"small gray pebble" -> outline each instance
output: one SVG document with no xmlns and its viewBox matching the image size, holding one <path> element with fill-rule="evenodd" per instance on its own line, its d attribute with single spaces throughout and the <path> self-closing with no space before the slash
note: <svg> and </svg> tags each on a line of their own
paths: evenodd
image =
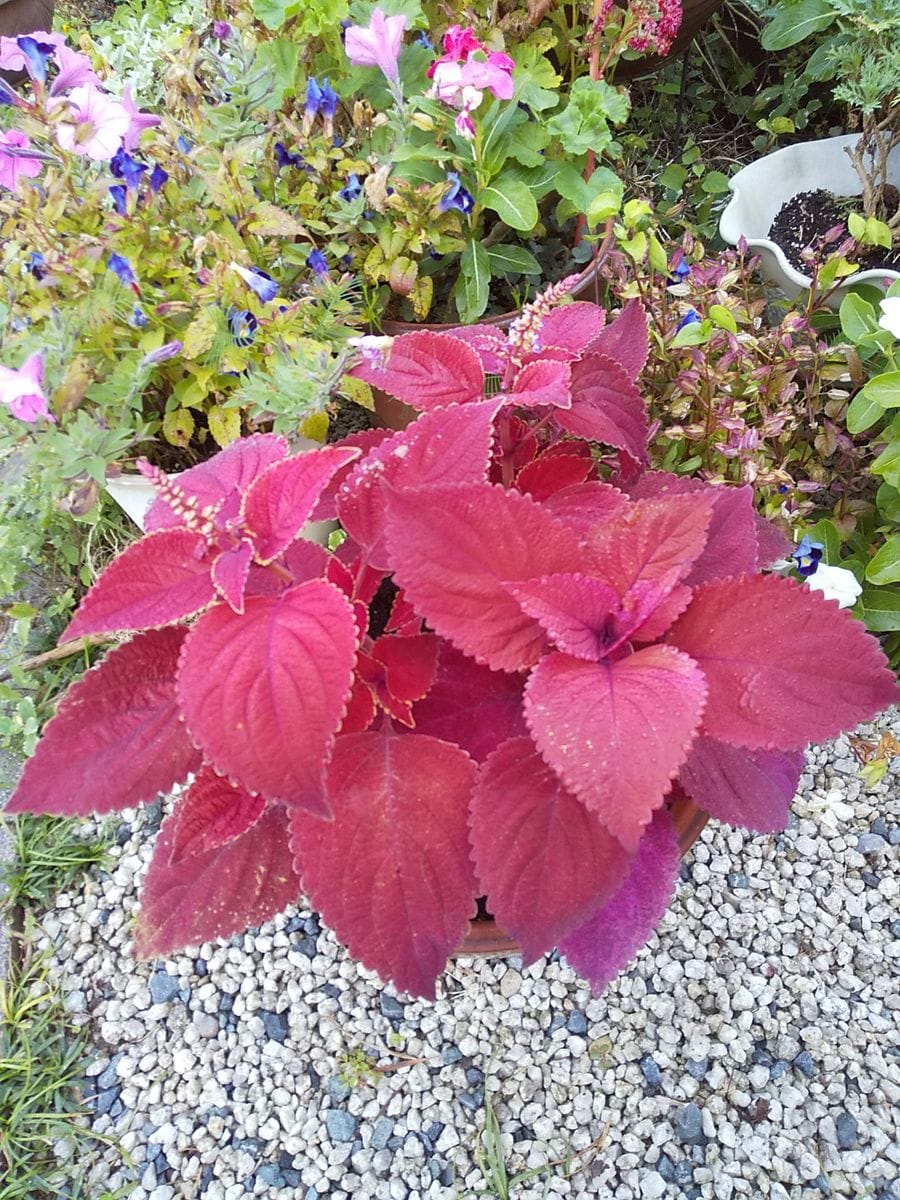
<svg viewBox="0 0 900 1200">
<path fill-rule="evenodd" d="M 484 1073 L 478 1068 L 474 1067 L 466 1068 L 465 1075 L 467 1083 L 471 1086 L 477 1086 L 482 1084 L 484 1079 Z"/>
<path fill-rule="evenodd" d="M 105 1090 L 114 1087 L 118 1080 L 117 1068 L 118 1064 L 124 1057 L 124 1052 L 119 1052 L 110 1059 L 108 1064 L 100 1074 L 96 1077 L 96 1085 L 99 1090 Z"/>
<path fill-rule="evenodd" d="M 374 1125 L 370 1141 L 370 1148 L 377 1152 L 385 1148 L 393 1132 L 394 1122 L 390 1117 L 382 1116 L 377 1119 Z"/>
<path fill-rule="evenodd" d="M 328 1095 L 336 1102 L 340 1102 L 344 1100 L 349 1096 L 351 1089 L 348 1083 L 344 1080 L 335 1076 L 328 1079 L 327 1090 Z"/>
<path fill-rule="evenodd" d="M 750 882 L 748 876 L 744 873 L 732 873 L 727 875 L 727 885 L 733 889 L 738 889 L 745 890 L 750 888 Z"/>
<path fill-rule="evenodd" d="M 260 1015 L 268 1038 L 279 1043 L 285 1043 L 289 1030 L 289 1022 L 287 1013 L 277 1013 L 265 1010 L 260 1010 Z"/>
<path fill-rule="evenodd" d="M 441 1056 L 443 1065 L 450 1065 L 459 1061 L 462 1057 L 461 1051 L 454 1045 L 444 1046 Z"/>
<path fill-rule="evenodd" d="M 812 1078 L 815 1073 L 815 1065 L 809 1051 L 804 1050 L 794 1058 L 793 1066 L 804 1074 L 808 1078 Z"/>
<path fill-rule="evenodd" d="M 291 951 L 302 955 L 311 960 L 315 958 L 318 952 L 318 939 L 314 936 L 307 935 L 294 942 L 291 946 Z"/>
<path fill-rule="evenodd" d="M 891 846 L 895 846 L 900 845 L 900 826 L 891 829 L 888 835 L 888 840 Z"/>
<path fill-rule="evenodd" d="M 481 1108 L 483 1102 L 484 1096 L 483 1090 L 480 1089 L 475 1092 L 464 1092 L 459 1094 L 458 1099 L 460 1104 L 464 1107 L 474 1112 Z"/>
<path fill-rule="evenodd" d="M 579 1010 L 575 1010 L 570 1014 L 566 1023 L 566 1027 L 569 1032 L 576 1035 L 583 1035 L 587 1033 L 588 1029 L 588 1022 L 584 1013 Z"/>
<path fill-rule="evenodd" d="M 673 1172 L 674 1181 L 682 1186 L 692 1181 L 693 1177 L 694 1166 L 688 1159 L 679 1161 L 674 1167 Z"/>
<path fill-rule="evenodd" d="M 654 1058 L 650 1055 L 645 1055 L 640 1061 L 640 1067 L 645 1080 L 650 1087 L 657 1088 L 662 1084 L 662 1077 L 660 1069 Z"/>
<path fill-rule="evenodd" d="M 689 1145 L 700 1145 L 704 1139 L 702 1123 L 702 1111 L 696 1103 L 689 1103 L 681 1108 L 675 1119 L 674 1130 L 676 1138 L 683 1143 Z"/>
<path fill-rule="evenodd" d="M 838 1145 L 841 1150 L 851 1150 L 858 1142 L 858 1124 L 856 1118 L 847 1112 L 841 1112 L 835 1121 L 835 1127 Z"/>
<path fill-rule="evenodd" d="M 866 886 L 873 889 L 878 889 L 880 885 L 880 879 L 875 873 L 868 871 L 861 871 L 861 877 Z"/>
<path fill-rule="evenodd" d="M 149 982 L 149 994 L 153 1004 L 167 1003 L 179 995 L 180 986 L 177 978 L 168 974 L 164 969 L 159 968 L 151 976 Z"/>
<path fill-rule="evenodd" d="M 870 832 L 859 836 L 857 844 L 857 851 L 862 854 L 866 855 L 879 853 L 885 849 L 887 844 L 883 836 L 877 833 Z"/>
<path fill-rule="evenodd" d="M 895 918 L 891 924 L 891 930 L 892 934 L 895 939 L 900 939 L 900 918 Z"/>
<path fill-rule="evenodd" d="M 548 1027 L 548 1033 L 551 1034 L 566 1025 L 566 1018 L 560 1014 L 555 1014 L 552 1018 Z"/>
<path fill-rule="evenodd" d="M 700 1059 L 691 1059 L 687 1060 L 685 1070 L 694 1078 L 698 1080 L 703 1080 L 709 1069 L 709 1064 L 708 1057 L 704 1057 Z"/>
<path fill-rule="evenodd" d="M 870 825 L 870 832 L 881 837 L 886 839 L 889 834 L 888 826 L 883 818 L 879 817 Z"/>
<path fill-rule="evenodd" d="M 100 1092 L 96 1098 L 96 1114 L 99 1116 L 109 1114 L 114 1105 L 120 1096 L 120 1087 L 113 1087 Z"/>
<path fill-rule="evenodd" d="M 776 1080 L 782 1077 L 787 1070 L 789 1065 L 787 1061 L 779 1058 L 770 1069 L 770 1077 L 772 1080 Z"/>
<path fill-rule="evenodd" d="M 675 1182 L 675 1166 L 669 1156 L 663 1152 L 660 1156 L 656 1164 L 656 1170 L 666 1182 Z"/>
<path fill-rule="evenodd" d="M 282 1171 L 279 1165 L 275 1163 L 266 1163 L 259 1168 L 257 1172 L 257 1177 L 268 1186 L 279 1188 L 286 1186 Z"/>
<path fill-rule="evenodd" d="M 379 1003 L 381 1014 L 385 1017 L 391 1020 L 399 1020 L 403 1018 L 405 1009 L 403 1004 L 398 1001 L 395 997 L 387 993 L 382 992 L 379 999 Z"/>
<path fill-rule="evenodd" d="M 343 1143 L 352 1142 L 356 1132 L 358 1122 L 356 1117 L 342 1109 L 329 1109 L 325 1114 L 325 1123 L 328 1134 L 333 1143 Z"/>
</svg>

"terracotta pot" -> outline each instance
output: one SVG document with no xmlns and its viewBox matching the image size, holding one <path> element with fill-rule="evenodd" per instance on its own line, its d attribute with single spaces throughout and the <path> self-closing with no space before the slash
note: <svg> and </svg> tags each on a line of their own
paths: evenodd
<svg viewBox="0 0 900 1200">
<path fill-rule="evenodd" d="M 510 956 L 519 953 L 518 944 L 498 927 L 493 918 L 470 921 L 469 932 L 452 956 L 497 957 Z M 682 856 L 691 848 L 708 821 L 708 814 L 701 810 L 687 796 L 679 796 L 671 805 L 670 811 L 678 836 L 679 845 Z"/>
<path fill-rule="evenodd" d="M 683 0 L 683 16 L 679 32 L 668 53 L 664 58 L 657 56 L 647 56 L 631 61 L 620 61 L 616 67 L 613 82 L 624 82 L 659 70 L 672 60 L 683 54 L 706 22 L 722 7 L 724 0 Z"/>
</svg>

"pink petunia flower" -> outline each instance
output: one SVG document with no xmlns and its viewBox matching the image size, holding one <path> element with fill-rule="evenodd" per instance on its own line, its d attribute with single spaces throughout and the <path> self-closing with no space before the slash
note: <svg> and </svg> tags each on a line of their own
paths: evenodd
<svg viewBox="0 0 900 1200">
<path fill-rule="evenodd" d="M 472 90 L 490 90 L 497 99 L 511 99 L 514 93 L 512 75 L 515 65 L 511 57 L 501 52 L 490 51 L 476 38 L 471 30 L 453 26 L 445 35 L 443 43 L 445 53 L 430 65 L 427 74 L 433 83 L 428 95 L 452 106 L 465 109 L 467 115 L 478 105 L 470 102 Z M 469 101 L 463 94 L 468 89 Z"/>
<path fill-rule="evenodd" d="M 26 70 L 27 66 L 27 60 L 19 45 L 16 37 L 0 37 L 0 70 L 16 73 Z M 36 31 L 28 35 L 39 43 L 56 47 L 58 52 L 60 47 L 65 46 L 65 37 L 61 34 L 42 31 Z"/>
<path fill-rule="evenodd" d="M 56 128 L 56 138 L 61 147 L 73 153 L 84 155 L 96 160 L 108 160 L 116 153 L 130 127 L 131 117 L 123 105 L 90 83 L 73 89 L 67 97 L 57 99 L 53 105 L 67 105 L 68 111 Z"/>
<path fill-rule="evenodd" d="M 14 151 L 27 150 L 31 144 L 29 138 L 19 130 L 14 129 L 5 133 L 0 130 L 0 186 L 19 193 L 18 179 L 22 176 L 33 178 L 40 174 L 43 165 L 38 159 L 22 154 L 6 151 L 5 146 Z"/>
<path fill-rule="evenodd" d="M 43 351 L 32 354 L 17 370 L 0 366 L 0 402 L 8 406 L 15 417 L 29 423 L 34 423 L 41 418 L 45 418 L 52 422 L 56 419 L 49 413 L 47 398 L 43 389 L 43 372 L 44 368 Z"/>
<path fill-rule="evenodd" d="M 67 45 L 62 43 L 57 49 L 55 57 L 60 71 L 50 86 L 50 96 L 54 97 L 62 95 L 67 90 L 89 84 L 99 87 L 100 81 L 93 69 L 89 57 L 73 50 Z"/>
<path fill-rule="evenodd" d="M 121 103 L 129 117 L 130 123 L 123 140 L 124 150 L 131 151 L 138 146 L 143 130 L 160 124 L 160 117 L 150 113 L 140 111 L 132 98 L 130 85 L 126 85 L 123 91 Z"/>
<path fill-rule="evenodd" d="M 406 17 L 402 15 L 387 17 L 379 7 L 373 11 L 368 28 L 349 26 L 345 34 L 345 49 L 350 62 L 356 66 L 378 67 L 389 81 L 396 84 L 399 78 L 398 61 L 404 31 L 406 27 Z"/>
<path fill-rule="evenodd" d="M 475 35 L 473 30 L 468 27 L 464 29 L 457 24 L 449 28 L 444 35 L 442 44 L 444 52 L 444 58 L 459 61 L 464 61 L 470 52 L 485 48 Z"/>
</svg>

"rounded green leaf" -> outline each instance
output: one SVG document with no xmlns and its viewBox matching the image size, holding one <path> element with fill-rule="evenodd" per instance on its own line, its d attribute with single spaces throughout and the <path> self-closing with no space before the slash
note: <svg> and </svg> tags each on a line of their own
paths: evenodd
<svg viewBox="0 0 900 1200">
<path fill-rule="evenodd" d="M 866 579 L 871 583 L 883 586 L 900 582 L 900 534 L 892 534 L 881 547 L 869 563 L 866 569 Z"/>
<path fill-rule="evenodd" d="M 530 232 L 538 225 L 539 215 L 536 201 L 529 187 L 521 180 L 504 173 L 496 178 L 492 184 L 480 193 L 479 200 L 483 206 L 495 212 L 505 224 L 521 232 Z"/>
<path fill-rule="evenodd" d="M 835 9 L 829 0 L 799 0 L 799 3 L 784 3 L 778 10 L 774 18 L 763 31 L 760 40 L 763 48 L 769 51 L 779 51 L 794 45 L 815 33 L 826 29 L 834 22 L 836 15 Z"/>
</svg>

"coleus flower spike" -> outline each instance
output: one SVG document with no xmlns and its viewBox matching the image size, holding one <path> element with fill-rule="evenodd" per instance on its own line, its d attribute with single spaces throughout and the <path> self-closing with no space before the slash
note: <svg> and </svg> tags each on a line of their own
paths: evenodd
<svg viewBox="0 0 900 1200">
<path fill-rule="evenodd" d="M 635 384 L 647 351 L 644 312 L 630 304 L 610 324 L 594 305 L 532 310 L 509 336 L 488 328 L 397 337 L 383 362 L 370 342 L 356 371 L 419 411 L 403 431 L 369 430 L 298 459 L 272 434 L 243 439 L 174 482 L 152 472 L 160 489 L 144 539 L 124 551 L 86 596 L 67 633 L 138 631 L 71 689 L 26 768 L 10 810 L 74 813 L 138 803 L 194 775 L 162 828 L 145 885 L 135 943 L 139 954 L 166 954 L 271 916 L 302 892 L 359 959 L 403 989 L 433 997 L 436 976 L 462 936 L 480 894 L 529 962 L 556 944 L 599 990 L 645 942 L 673 894 L 680 859 L 673 813 L 690 801 L 721 819 L 766 831 L 784 826 L 807 740 L 831 737 L 898 699 L 898 687 L 877 644 L 845 610 L 791 581 L 760 573 L 785 548 L 757 521 L 750 488 L 722 488 L 659 473 L 600 473 L 589 429 L 603 429 L 606 445 L 645 456 L 646 416 Z M 333 555 L 299 537 L 303 521 L 338 515 L 347 537 Z M 486 397 L 486 375 L 501 374 L 503 390 Z"/>
</svg>

